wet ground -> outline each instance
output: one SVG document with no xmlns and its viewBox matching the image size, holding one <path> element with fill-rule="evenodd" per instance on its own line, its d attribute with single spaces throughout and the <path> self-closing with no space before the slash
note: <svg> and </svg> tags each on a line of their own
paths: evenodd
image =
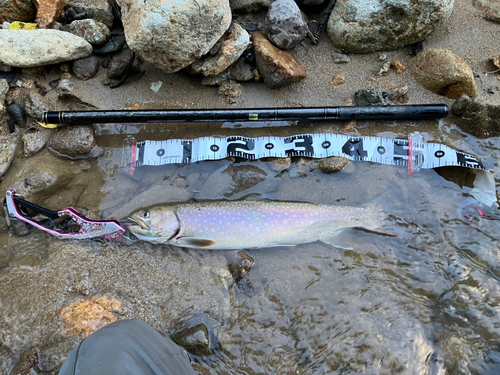
<svg viewBox="0 0 500 375">
<path fill-rule="evenodd" d="M 462 168 L 423 170 L 410 176 L 405 168 L 351 162 L 339 173 L 325 175 L 306 161 L 295 159 L 287 170 L 277 172 L 269 161 L 228 160 L 137 169 L 134 178 L 120 171 L 122 145 L 128 134 L 140 141 L 217 135 L 282 136 L 311 132 L 344 132 L 341 124 L 326 122 L 309 128 L 287 127 L 251 129 L 236 129 L 218 124 L 126 125 L 96 125 L 97 142 L 104 152 L 96 160 L 62 161 L 45 150 L 28 159 L 23 157 L 20 148 L 9 171 L 0 182 L 0 193 L 24 178 L 23 171 L 50 168 L 57 171 L 57 189 L 33 194 L 34 202 L 55 210 L 72 205 L 92 217 L 123 217 L 141 205 L 193 199 L 274 199 L 345 205 L 377 203 L 392 215 L 384 226 L 398 233 L 398 238 L 351 229 L 341 235 L 338 248 L 321 243 L 247 251 L 256 263 L 243 277 L 232 278 L 227 261 L 235 256 L 227 252 L 187 250 L 138 242 L 128 245 L 99 241 L 60 241 L 39 230 L 22 239 L 8 233 L 4 218 L 0 220 L 0 374 L 8 373 L 25 348 L 39 346 L 42 371 L 56 371 L 69 352 L 98 319 L 81 328 L 64 319 L 66 308 L 75 302 L 104 297 L 120 303 L 106 312 L 107 319 L 139 318 L 166 332 L 181 319 L 201 312 L 213 318 L 221 350 L 208 357 L 191 357 L 200 374 L 318 374 L 345 373 L 382 374 L 498 374 L 500 370 L 500 295 L 499 220 L 486 217 L 468 224 L 460 219 L 456 210 L 472 189 L 473 172 Z M 353 62 L 345 67 L 332 64 L 330 54 L 335 49 L 324 36 L 318 46 L 304 45 L 293 50 L 310 74 L 306 81 L 281 90 L 268 90 L 262 84 L 248 83 L 236 107 L 267 107 L 343 105 L 358 89 L 374 87 L 382 91 L 401 84 L 408 84 L 411 104 L 453 102 L 424 91 L 409 74 L 375 76 L 383 63 L 377 54 L 352 56 Z M 140 81 L 136 78 L 112 92 L 100 83 L 105 73 L 90 81 L 75 81 L 75 95 L 84 102 L 101 109 L 140 108 L 219 108 L 228 106 L 212 87 L 201 87 L 198 78 L 182 73 L 167 76 L 145 63 L 146 74 Z M 497 25 L 482 20 L 468 1 L 457 1 L 451 20 L 427 41 L 429 47 L 448 48 L 466 60 L 476 74 L 481 94 L 498 101 L 497 79 L 487 59 L 497 54 Z M 404 138 L 417 129 L 427 142 L 439 142 L 477 156 L 499 181 L 500 138 L 477 139 L 459 131 L 451 117 L 443 121 L 358 123 L 355 131 L 347 134 Z M 410 47 L 386 55 L 408 65 Z M 330 86 L 331 77 L 340 72 L 348 78 L 343 86 Z M 151 83 L 164 82 L 157 93 L 150 90 Z M 56 104 L 57 93 L 53 91 L 46 96 Z M 47 82 L 58 77 L 47 75 Z"/>
</svg>

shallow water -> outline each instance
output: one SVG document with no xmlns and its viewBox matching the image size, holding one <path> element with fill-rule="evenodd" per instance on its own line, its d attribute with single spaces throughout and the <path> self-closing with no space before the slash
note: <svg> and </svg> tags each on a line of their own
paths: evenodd
<svg viewBox="0 0 500 375">
<path fill-rule="evenodd" d="M 498 238 L 500 220 L 487 217 L 466 225 L 455 211 L 471 189 L 471 172 L 460 168 L 423 170 L 410 176 L 404 168 L 352 162 L 340 173 L 327 175 L 296 159 L 285 172 L 274 171 L 269 161 L 219 161 L 145 168 L 132 177 L 120 171 L 121 149 L 125 134 L 134 134 L 138 140 L 223 134 L 263 135 L 286 135 L 309 131 L 295 128 L 261 129 L 214 130 L 214 125 L 195 125 L 188 131 L 182 126 L 149 130 L 133 125 L 98 129 L 98 143 L 105 152 L 78 173 L 81 183 L 68 185 L 68 190 L 35 202 L 53 209 L 73 206 L 102 217 L 123 217 L 143 204 L 194 199 L 253 199 L 268 198 L 328 204 L 358 205 L 374 201 L 392 215 L 384 227 L 399 233 L 397 238 L 355 229 L 346 230 L 339 238 L 339 248 L 321 243 L 246 251 L 256 262 L 243 279 L 228 279 L 224 252 L 187 250 L 138 242 L 128 245 L 91 241 L 60 241 L 38 231 L 22 239 L 8 234 L 4 219 L 0 221 L 0 307 L 2 318 L 1 326 L 0 369 L 7 374 L 21 352 L 32 345 L 40 346 L 43 371 L 55 370 L 80 337 L 65 335 L 58 311 L 72 300 L 110 294 L 123 302 L 118 314 L 119 319 L 137 317 L 164 331 L 189 313 L 206 313 L 220 323 L 214 329 L 223 349 L 209 357 L 192 357 L 196 370 L 203 374 L 317 374 L 346 373 L 381 374 L 497 374 L 500 370 L 500 264 Z M 480 157 L 486 167 L 498 176 L 499 139 L 480 140 L 460 134 L 453 126 L 442 122 L 440 126 L 419 124 L 427 140 L 442 142 Z M 402 137 L 414 130 L 410 124 L 406 127 L 373 127 L 359 128 L 362 135 Z M 325 124 L 314 131 L 336 131 L 335 124 Z M 52 155 L 41 155 L 49 163 Z"/>
</svg>

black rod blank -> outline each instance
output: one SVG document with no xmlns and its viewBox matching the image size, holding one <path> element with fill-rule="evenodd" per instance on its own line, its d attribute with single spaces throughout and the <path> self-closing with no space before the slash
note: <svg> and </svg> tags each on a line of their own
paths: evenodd
<svg viewBox="0 0 500 375">
<path fill-rule="evenodd" d="M 283 108 L 225 109 L 196 109 L 174 110 L 112 110 L 45 112 L 43 116 L 44 122 L 48 124 L 77 125 L 100 123 L 148 123 L 191 122 L 236 122 L 260 121 L 329 120 L 428 120 L 442 118 L 448 114 L 448 106 L 443 104 L 433 104 L 429 105 L 405 105 L 383 106 L 355 106 L 321 107 Z"/>
</svg>

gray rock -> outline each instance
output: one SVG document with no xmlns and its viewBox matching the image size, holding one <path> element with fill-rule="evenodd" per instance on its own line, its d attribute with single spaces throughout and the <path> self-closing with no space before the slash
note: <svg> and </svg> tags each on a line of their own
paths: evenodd
<svg viewBox="0 0 500 375">
<path fill-rule="evenodd" d="M 252 39 L 256 60 L 257 67 L 264 80 L 264 82 L 268 87 L 273 89 L 286 86 L 306 78 L 307 74 L 304 68 L 297 58 L 287 51 L 283 51 L 275 47 L 267 40 L 263 34 L 257 31 L 252 34 Z"/>
<path fill-rule="evenodd" d="M 96 45 L 101 45 L 105 43 L 109 40 L 110 36 L 110 31 L 108 27 L 104 24 L 100 22 L 90 19 L 85 19 L 83 20 L 77 20 L 73 21 L 70 25 L 70 32 L 84 39 L 91 44 Z"/>
<path fill-rule="evenodd" d="M 0 135 L 0 177 L 4 175 L 11 164 L 15 154 L 17 147 L 18 143 L 18 139 L 17 135 L 13 134 L 7 134 L 5 135 Z"/>
<path fill-rule="evenodd" d="M 74 87 L 75 85 L 73 81 L 69 79 L 65 78 L 62 78 L 60 81 L 58 86 L 56 90 L 60 93 L 69 93 L 74 91 Z"/>
<path fill-rule="evenodd" d="M 58 156 L 74 160 L 87 158 L 95 156 L 96 148 L 97 147 L 93 127 L 89 125 L 84 125 L 80 126 L 71 126 L 58 129 L 54 132 L 52 132 L 48 143 L 49 150 L 53 152 Z"/>
<path fill-rule="evenodd" d="M 500 136 L 500 105 L 495 101 L 484 99 L 479 99 L 473 100 L 464 94 L 451 106 L 451 113 L 456 117 L 454 122 L 464 131 L 467 133 L 480 138 L 495 137 Z"/>
<path fill-rule="evenodd" d="M 334 52 L 333 51 L 332 56 L 334 63 L 339 64 L 351 63 L 351 58 L 346 54 L 338 52 Z"/>
<path fill-rule="evenodd" d="M 259 10 L 263 9 L 267 9 L 272 4 L 274 0 L 230 0 L 230 6 L 232 10 L 236 13 L 253 13 Z"/>
<path fill-rule="evenodd" d="M 92 78 L 96 75 L 99 70 L 100 66 L 100 60 L 97 56 L 91 55 L 91 56 L 80 59 L 73 62 L 72 68 L 74 75 L 78 78 L 82 80 L 87 80 Z"/>
<path fill-rule="evenodd" d="M 372 1 L 358 0 L 338 0 L 327 24 L 327 32 L 336 47 L 354 53 L 369 53 L 380 51 L 394 50 L 406 45 L 418 42 L 424 39 L 447 21 L 453 10 L 454 0 L 417 0 L 413 1 L 391 0 L 376 0 Z"/>
<path fill-rule="evenodd" d="M 500 23 L 500 3 L 495 0 L 478 0 L 473 2 L 473 3 L 479 10 L 484 18 L 488 20 L 496 23 Z"/>
<path fill-rule="evenodd" d="M 12 66 L 5 64 L 4 63 L 0 61 L 0 72 L 7 73 L 7 72 L 11 72 L 14 68 Z"/>
<path fill-rule="evenodd" d="M 70 33 L 56 30 L 49 30 L 40 29 L 27 32 L 22 30 L 3 30 L 0 34 L 0 60 L 5 64 L 15 67 L 33 67 L 54 64 L 65 61 L 73 60 L 88 56 L 92 53 L 92 46 L 84 39 Z"/>
<path fill-rule="evenodd" d="M 34 2 L 31 0 L 0 0 L 0 23 L 8 22 L 10 23 L 16 21 L 26 22 L 30 22 L 34 20 L 36 15 L 36 8 Z"/>
<path fill-rule="evenodd" d="M 26 114 L 24 109 L 21 105 L 17 103 L 13 103 L 7 107 L 7 112 L 12 120 L 15 122 L 17 126 L 21 128 L 25 128 L 27 125 L 27 121 Z"/>
<path fill-rule="evenodd" d="M 210 56 L 199 60 L 193 63 L 189 68 L 195 72 L 203 74 L 205 76 L 214 76 L 219 74 L 224 71 L 230 66 L 237 61 L 250 44 L 250 37 L 247 31 L 245 30 L 238 24 L 233 23 L 223 37 L 222 42 L 218 51 L 214 56 Z"/>
<path fill-rule="evenodd" d="M 166 0 L 161 0 L 146 3 L 142 0 L 118 0 L 122 13 L 122 17 L 127 43 L 132 50 L 136 52 L 143 58 L 168 73 L 175 72 L 186 67 L 210 51 L 212 47 L 223 35 L 230 25 L 232 16 L 228 0 L 199 0 L 195 2 L 173 2 Z"/>
<path fill-rule="evenodd" d="M 204 77 L 201 82 L 203 85 L 212 86 L 219 86 L 223 83 L 231 80 L 236 81 L 250 81 L 254 79 L 253 69 L 252 65 L 248 63 L 245 57 L 241 57 L 237 62 L 232 65 L 226 70 L 219 75 L 213 76 Z"/>
<path fill-rule="evenodd" d="M 388 99 L 381 94 L 378 90 L 374 89 L 367 89 L 365 90 L 360 90 L 355 93 L 355 101 L 358 106 L 377 105 L 388 105 Z"/>
<path fill-rule="evenodd" d="M 174 342 L 192 354 L 199 356 L 207 356 L 215 353 L 216 351 L 222 349 L 213 331 L 214 326 L 220 325 L 218 322 L 212 319 L 207 314 L 196 314 L 190 316 L 175 324 L 170 331 L 170 337 Z"/>
<path fill-rule="evenodd" d="M 106 55 L 117 52 L 121 50 L 123 46 L 123 42 L 117 39 L 111 38 L 113 39 L 108 40 L 105 44 L 97 48 L 94 48 L 94 54 L 101 55 Z"/>
<path fill-rule="evenodd" d="M 7 80 L 3 79 L 0 79 L 0 102 L 3 102 L 5 99 L 5 97 L 10 88 L 8 83 Z"/>
<path fill-rule="evenodd" d="M 22 138 L 24 146 L 23 151 L 25 157 L 29 157 L 37 153 L 42 150 L 45 146 L 48 140 L 50 135 L 50 131 L 46 129 L 41 128 L 34 131 L 27 132 L 23 134 Z"/>
<path fill-rule="evenodd" d="M 107 0 L 66 0 L 66 5 L 74 8 L 78 10 L 78 12 L 85 12 L 89 18 L 102 23 L 111 28 L 113 24 L 114 18 L 111 7 Z"/>
<path fill-rule="evenodd" d="M 265 33 L 268 39 L 276 46 L 282 49 L 288 49 L 292 48 L 306 38 L 308 30 L 308 26 L 297 4 L 294 0 L 276 0 L 270 5 L 265 22 Z"/>
<path fill-rule="evenodd" d="M 34 91 L 30 91 L 27 96 L 25 103 L 25 110 L 27 115 L 38 121 L 43 121 L 43 113 L 49 111 L 53 110 L 53 106 L 47 98 L 41 95 Z"/>
</svg>

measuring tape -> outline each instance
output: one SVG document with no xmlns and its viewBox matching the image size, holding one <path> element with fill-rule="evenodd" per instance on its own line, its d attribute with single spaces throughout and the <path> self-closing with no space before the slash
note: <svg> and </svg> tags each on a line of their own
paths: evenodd
<svg viewBox="0 0 500 375">
<path fill-rule="evenodd" d="M 490 206 L 496 203 L 495 183 L 493 177 L 475 156 L 457 151 L 445 145 L 434 143 L 424 143 L 421 135 L 417 132 L 411 134 L 408 139 L 394 139 L 374 137 L 353 137 L 337 134 L 303 134 L 286 137 L 266 137 L 250 138 L 238 136 L 222 137 L 204 137 L 193 139 L 174 139 L 162 141 L 148 141 L 138 142 L 130 137 L 126 139 L 122 160 L 122 164 L 132 176 L 136 168 L 144 166 L 156 166 L 179 163 L 192 163 L 209 160 L 218 160 L 230 157 L 235 157 L 253 160 L 272 157 L 282 158 L 298 156 L 312 158 L 324 158 L 339 156 L 355 161 L 365 161 L 382 164 L 407 167 L 410 174 L 421 169 L 430 169 L 448 166 L 464 167 L 479 170 L 475 181 L 480 181 L 478 186 L 474 186 L 481 202 Z"/>
</svg>

